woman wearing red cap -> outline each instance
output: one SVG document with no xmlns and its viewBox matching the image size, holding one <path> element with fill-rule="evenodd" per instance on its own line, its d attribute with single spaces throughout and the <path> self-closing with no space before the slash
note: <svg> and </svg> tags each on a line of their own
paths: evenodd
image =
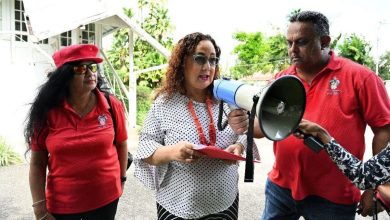
<svg viewBox="0 0 390 220">
<path fill-rule="evenodd" d="M 57 68 L 49 74 L 48 80 L 41 87 L 30 109 L 25 130 L 25 137 L 28 144 L 28 151 L 31 150 L 30 172 L 29 179 L 35 217 L 41 219 L 114 219 L 119 198 L 122 193 L 126 173 L 127 157 L 127 136 L 124 112 L 122 103 L 110 95 L 111 104 L 116 123 L 116 129 L 114 130 L 108 102 L 104 95 L 97 87 L 98 82 L 97 65 L 103 61 L 97 56 L 99 52 L 97 46 L 84 44 L 65 47 L 55 53 L 53 58 Z"/>
</svg>

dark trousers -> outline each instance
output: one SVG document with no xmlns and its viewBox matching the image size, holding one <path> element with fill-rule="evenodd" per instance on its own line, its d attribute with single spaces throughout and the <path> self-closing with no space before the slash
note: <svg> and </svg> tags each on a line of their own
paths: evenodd
<svg viewBox="0 0 390 220">
<path fill-rule="evenodd" d="M 104 220 L 114 220 L 116 215 L 117 207 L 119 199 L 116 199 L 116 200 L 104 206 L 97 209 L 86 212 L 81 213 L 69 214 L 58 214 L 52 213 L 52 214 L 56 219 L 57 220 Z"/>
</svg>

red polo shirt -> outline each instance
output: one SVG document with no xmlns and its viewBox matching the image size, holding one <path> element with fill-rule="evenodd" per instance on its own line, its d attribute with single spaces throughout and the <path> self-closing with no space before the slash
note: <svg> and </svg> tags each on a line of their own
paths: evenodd
<svg viewBox="0 0 390 220">
<path fill-rule="evenodd" d="M 332 136 L 344 147 L 358 158 L 362 159 L 365 149 L 364 135 L 367 124 L 372 127 L 379 127 L 390 124 L 390 104 L 388 95 L 381 79 L 368 69 L 345 58 L 337 57 L 332 53 L 328 65 L 319 73 L 315 77 L 310 85 L 301 79 L 305 87 L 307 100 L 304 118 L 319 124 L 329 131 Z M 273 168 L 268 176 L 273 182 L 282 187 L 291 189 L 294 200 L 301 200 L 310 195 L 317 195 L 335 203 L 346 204 L 357 203 L 360 199 L 360 191 L 341 173 L 324 150 L 317 154 L 303 144 L 302 140 L 291 136 L 284 140 L 274 143 L 275 162 Z M 280 73 L 276 77 L 290 74 L 298 76 L 294 65 Z"/>
<path fill-rule="evenodd" d="M 96 209 L 105 205 L 117 199 L 121 195 L 120 168 L 116 147 L 113 145 L 114 135 L 113 125 L 111 116 L 108 110 L 109 106 L 103 93 L 96 91 L 97 99 L 97 103 L 91 112 L 82 118 L 76 113 L 65 100 L 61 106 L 48 111 L 48 125 L 40 136 L 39 140 L 33 139 L 32 151 L 47 150 L 49 154 L 47 183 L 46 190 L 47 207 L 50 213 L 78 213 Z M 117 123 L 116 136 L 116 141 L 121 142 L 127 140 L 126 121 L 122 104 L 117 99 L 110 97 Z"/>
</svg>

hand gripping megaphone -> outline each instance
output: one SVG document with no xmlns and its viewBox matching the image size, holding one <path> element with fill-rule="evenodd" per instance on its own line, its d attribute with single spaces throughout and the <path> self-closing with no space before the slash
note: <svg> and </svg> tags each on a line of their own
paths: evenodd
<svg viewBox="0 0 390 220">
<path fill-rule="evenodd" d="M 228 79 L 220 79 L 214 81 L 213 93 L 216 98 L 229 104 L 245 110 L 249 111 L 252 116 L 252 122 L 250 115 L 250 120 L 248 132 L 248 144 L 246 154 L 246 159 L 245 182 L 253 182 L 253 155 L 252 151 L 253 139 L 253 120 L 256 115 L 262 132 L 266 138 L 275 141 L 283 140 L 295 131 L 304 114 L 306 102 L 306 93 L 303 84 L 297 77 L 290 75 L 285 75 L 273 81 L 264 87 L 260 88 L 237 81 Z"/>
</svg>

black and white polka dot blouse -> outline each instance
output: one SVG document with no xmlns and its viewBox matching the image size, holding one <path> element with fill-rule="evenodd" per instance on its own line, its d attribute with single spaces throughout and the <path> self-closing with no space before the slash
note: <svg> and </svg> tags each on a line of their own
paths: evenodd
<svg viewBox="0 0 390 220">
<path fill-rule="evenodd" d="M 363 189 L 375 189 L 379 185 L 386 183 L 390 183 L 390 143 L 387 144 L 386 148 L 376 155 L 365 162 L 363 162 L 347 151 L 340 145 L 334 140 L 324 146 L 327 152 L 339 168 L 358 188 Z"/>
<path fill-rule="evenodd" d="M 201 158 L 195 163 L 189 164 L 173 161 L 167 164 L 159 166 L 153 166 L 146 163 L 141 160 L 152 155 L 157 148 L 164 147 L 168 147 L 182 141 L 187 141 L 196 144 L 200 144 L 198 135 L 194 121 L 187 107 L 189 99 L 185 96 L 176 93 L 171 99 L 167 100 L 160 96 L 156 99 L 149 112 L 140 135 L 139 147 L 135 157 L 135 176 L 146 186 L 151 189 L 156 190 L 156 201 L 171 213 L 177 216 L 188 219 L 197 218 L 222 211 L 232 205 L 238 193 L 238 176 L 237 165 L 228 165 L 217 159 L 205 158 Z M 235 143 L 241 143 L 246 147 L 246 135 L 236 135 L 228 125 L 223 131 L 219 131 L 216 127 L 217 137 L 216 146 L 224 149 Z M 206 104 L 193 101 L 193 105 L 208 142 L 209 140 L 209 131 L 208 127 L 209 119 Z M 212 107 L 214 121 L 216 126 L 218 115 L 218 104 L 214 103 Z M 258 158 L 258 151 L 254 145 L 255 158 Z M 224 112 L 229 113 L 230 111 L 226 104 Z M 226 115 L 224 115 L 223 120 L 227 120 Z"/>
</svg>

